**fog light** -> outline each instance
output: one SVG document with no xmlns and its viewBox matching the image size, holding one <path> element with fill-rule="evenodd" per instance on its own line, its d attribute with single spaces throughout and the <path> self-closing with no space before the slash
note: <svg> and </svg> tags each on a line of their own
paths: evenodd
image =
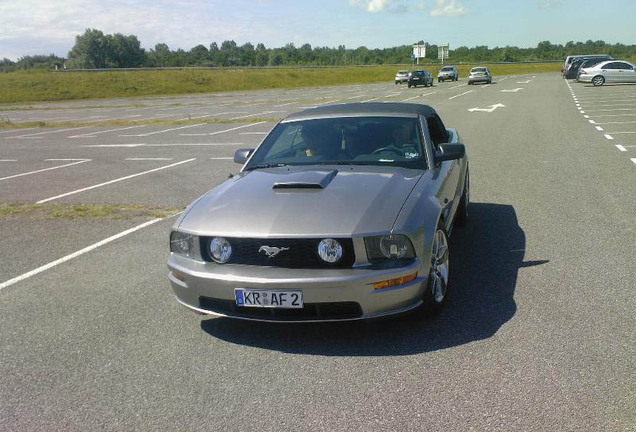
<svg viewBox="0 0 636 432">
<path fill-rule="evenodd" d="M 323 239 L 318 246 L 318 254 L 322 260 L 326 262 L 331 264 L 335 263 L 341 259 L 343 254 L 343 249 L 341 245 L 337 240 L 333 239 Z"/>
<path fill-rule="evenodd" d="M 375 283 L 373 285 L 374 290 L 378 290 L 396 286 L 405 284 L 414 280 L 415 280 L 417 276 L 417 272 L 406 276 Z"/>
</svg>

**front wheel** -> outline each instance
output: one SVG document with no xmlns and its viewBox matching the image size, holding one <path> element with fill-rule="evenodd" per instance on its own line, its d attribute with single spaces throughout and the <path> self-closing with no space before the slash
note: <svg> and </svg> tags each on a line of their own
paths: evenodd
<svg viewBox="0 0 636 432">
<path fill-rule="evenodd" d="M 446 299 L 449 285 L 449 263 L 450 259 L 448 237 L 444 228 L 440 220 L 435 231 L 432 243 L 431 256 L 431 263 L 426 290 L 424 294 L 423 303 L 419 313 L 429 316 L 439 313 L 443 307 Z"/>
<path fill-rule="evenodd" d="M 604 84 L 605 80 L 606 79 L 602 76 L 598 75 L 599 76 L 595 76 L 592 80 L 592 84 L 595 86 L 601 86 Z"/>
</svg>

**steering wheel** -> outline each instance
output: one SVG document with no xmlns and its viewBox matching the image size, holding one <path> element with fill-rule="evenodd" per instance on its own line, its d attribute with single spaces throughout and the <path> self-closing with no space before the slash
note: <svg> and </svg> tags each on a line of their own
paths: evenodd
<svg viewBox="0 0 636 432">
<path fill-rule="evenodd" d="M 403 155 L 403 154 L 402 150 L 392 144 L 388 146 L 377 149 L 370 154 L 374 155 L 384 153 L 392 154 L 397 155 Z"/>
</svg>

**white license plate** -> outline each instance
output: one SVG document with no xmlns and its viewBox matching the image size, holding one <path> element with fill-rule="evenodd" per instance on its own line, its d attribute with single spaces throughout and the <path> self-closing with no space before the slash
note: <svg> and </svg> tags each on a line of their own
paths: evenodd
<svg viewBox="0 0 636 432">
<path fill-rule="evenodd" d="M 238 288 L 235 291 L 236 306 L 272 308 L 303 308 L 303 302 L 302 291 L 298 290 L 294 291 L 253 290 Z"/>
</svg>

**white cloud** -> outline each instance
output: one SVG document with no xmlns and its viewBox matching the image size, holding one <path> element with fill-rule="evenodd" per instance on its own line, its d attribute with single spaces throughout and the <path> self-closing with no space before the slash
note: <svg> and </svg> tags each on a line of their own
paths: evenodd
<svg viewBox="0 0 636 432">
<path fill-rule="evenodd" d="M 393 0 L 349 0 L 350 5 L 354 6 L 361 7 L 369 12 L 374 13 L 382 12 L 388 4 L 389 5 Z"/>
<path fill-rule="evenodd" d="M 542 1 L 538 4 L 539 8 L 544 10 L 553 9 L 559 8 L 561 6 L 561 2 L 559 1 Z"/>
<path fill-rule="evenodd" d="M 432 9 L 430 15 L 433 16 L 457 16 L 464 15 L 467 13 L 466 9 L 462 6 L 456 5 L 455 0 L 436 0 L 434 9 Z"/>
</svg>

